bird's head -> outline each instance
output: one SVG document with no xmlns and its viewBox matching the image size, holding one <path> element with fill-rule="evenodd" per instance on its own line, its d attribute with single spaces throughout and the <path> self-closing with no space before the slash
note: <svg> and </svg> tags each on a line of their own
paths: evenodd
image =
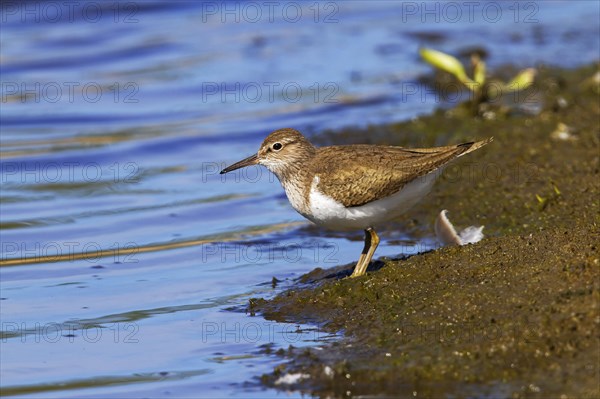
<svg viewBox="0 0 600 399">
<path fill-rule="evenodd" d="M 281 180 L 289 173 L 302 167 L 305 163 L 310 161 L 315 152 L 315 147 L 300 133 L 296 129 L 287 128 L 274 131 L 263 141 L 257 153 L 227 167 L 220 172 L 222 174 L 244 167 L 257 164 L 265 166 Z"/>
</svg>

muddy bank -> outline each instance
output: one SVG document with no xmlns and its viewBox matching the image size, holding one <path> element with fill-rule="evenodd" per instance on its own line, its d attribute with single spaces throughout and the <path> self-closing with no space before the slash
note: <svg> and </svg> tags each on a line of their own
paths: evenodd
<svg viewBox="0 0 600 399">
<path fill-rule="evenodd" d="M 477 223 L 485 225 L 486 238 L 476 245 L 443 248 L 403 259 L 377 261 L 367 275 L 356 279 L 340 279 L 353 265 L 325 271 L 316 269 L 294 288 L 269 301 L 252 300 L 252 309 L 273 320 L 316 323 L 325 331 L 344 331 L 344 339 L 319 350 L 287 350 L 284 354 L 290 361 L 261 380 L 270 386 L 285 372 L 310 375 L 289 387 L 320 396 L 395 395 L 416 397 L 489 396 L 498 397 L 600 397 L 600 289 L 600 243 L 599 131 L 600 109 L 597 84 L 591 80 L 599 67 L 594 65 L 576 70 L 541 69 L 533 93 L 542 110 L 534 116 L 509 107 L 483 118 L 472 118 L 459 109 L 442 111 L 406 123 L 327 133 L 319 139 L 324 143 L 369 142 L 416 146 L 440 145 L 494 136 L 494 142 L 449 167 L 426 200 L 400 222 L 402 228 L 415 236 L 432 234 L 434 218 L 441 209 L 448 209 L 450 219 L 458 228 Z"/>
</svg>

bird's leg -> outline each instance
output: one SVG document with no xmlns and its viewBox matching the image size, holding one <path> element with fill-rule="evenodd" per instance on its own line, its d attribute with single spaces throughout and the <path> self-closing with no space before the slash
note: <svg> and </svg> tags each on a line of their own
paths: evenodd
<svg viewBox="0 0 600 399">
<path fill-rule="evenodd" d="M 352 274 L 350 277 L 356 277 L 361 275 L 365 272 L 360 272 L 363 268 L 363 264 L 371 245 L 371 236 L 367 230 L 366 229 L 364 230 L 365 234 L 365 240 L 363 249 Z"/>
<path fill-rule="evenodd" d="M 378 245 L 380 241 L 378 236 L 372 227 L 368 227 L 370 228 L 365 229 L 365 244 L 363 250 L 355 268 L 351 276 L 349 277 L 358 277 L 364 275 L 369 264 Z"/>
</svg>

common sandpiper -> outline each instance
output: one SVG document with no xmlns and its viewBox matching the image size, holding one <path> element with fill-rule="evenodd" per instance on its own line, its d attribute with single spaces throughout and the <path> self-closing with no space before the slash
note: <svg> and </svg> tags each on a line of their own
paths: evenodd
<svg viewBox="0 0 600 399">
<path fill-rule="evenodd" d="M 364 248 L 351 276 L 356 277 L 364 275 L 380 240 L 374 229 L 378 225 L 396 218 L 404 213 L 421 200 L 430 190 L 436 178 L 450 161 L 484 146 L 493 139 L 455 145 L 429 148 L 405 148 L 397 146 L 373 145 L 352 145 L 315 147 L 297 129 L 285 128 L 272 132 L 262 143 L 257 153 L 222 170 L 221 174 L 252 165 L 262 165 L 275 174 L 281 183 L 293 208 L 303 216 L 318 225 L 333 230 L 365 230 Z"/>
</svg>

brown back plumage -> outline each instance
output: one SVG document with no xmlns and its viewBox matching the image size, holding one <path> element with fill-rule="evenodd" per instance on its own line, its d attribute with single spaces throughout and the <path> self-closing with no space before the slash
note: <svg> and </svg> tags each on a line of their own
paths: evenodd
<svg viewBox="0 0 600 399">
<path fill-rule="evenodd" d="M 320 179 L 318 186 L 319 191 L 348 207 L 360 206 L 375 200 L 389 196 L 401 190 L 404 185 L 441 167 L 457 157 L 473 151 L 490 142 L 492 138 L 484 141 L 464 143 L 459 145 L 431 148 L 413 149 L 391 146 L 361 145 L 335 146 L 318 148 L 310 166 L 312 172 L 318 174 L 327 173 L 327 178 Z"/>
</svg>

